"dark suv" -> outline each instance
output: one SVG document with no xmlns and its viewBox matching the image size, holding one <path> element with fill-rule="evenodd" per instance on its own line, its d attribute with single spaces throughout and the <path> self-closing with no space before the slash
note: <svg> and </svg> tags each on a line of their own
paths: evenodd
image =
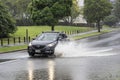
<svg viewBox="0 0 120 80">
<path fill-rule="evenodd" d="M 28 52 L 30 57 L 31 55 L 31 57 L 35 55 L 35 54 L 50 55 L 54 55 L 54 52 L 55 48 L 59 41 L 61 42 L 64 41 L 68 41 L 67 35 L 61 32 L 43 32 L 42 34 L 37 37 L 32 41 L 30 42 L 28 46 Z"/>
</svg>

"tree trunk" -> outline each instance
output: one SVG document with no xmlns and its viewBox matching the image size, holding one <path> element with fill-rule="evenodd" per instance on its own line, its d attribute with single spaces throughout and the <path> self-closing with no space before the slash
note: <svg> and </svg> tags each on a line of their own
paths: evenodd
<svg viewBox="0 0 120 80">
<path fill-rule="evenodd" d="M 54 31 L 54 26 L 51 26 L 51 31 Z"/>
<path fill-rule="evenodd" d="M 98 32 L 101 32 L 100 27 L 100 21 L 98 21 L 97 24 Z"/>
<path fill-rule="evenodd" d="M 72 26 L 73 22 L 73 19 L 71 15 L 70 25 Z"/>
</svg>

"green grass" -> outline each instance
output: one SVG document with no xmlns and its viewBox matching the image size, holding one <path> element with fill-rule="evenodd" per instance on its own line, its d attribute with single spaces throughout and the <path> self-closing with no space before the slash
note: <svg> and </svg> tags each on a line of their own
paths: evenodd
<svg viewBox="0 0 120 80">
<path fill-rule="evenodd" d="M 97 32 L 93 32 L 88 34 L 84 34 L 79 36 L 74 36 L 73 39 L 74 40 L 85 38 L 93 36 L 101 35 L 102 34 L 110 32 L 112 30 L 103 30 L 105 31 Z"/>
<path fill-rule="evenodd" d="M 20 46 L 15 46 L 5 47 L 1 47 L 0 49 L 0 53 L 9 52 L 10 51 L 14 51 L 18 50 L 27 49 L 27 45 L 24 45 Z"/>
<path fill-rule="evenodd" d="M 37 37 L 35 36 L 43 32 L 44 31 L 51 31 L 51 27 L 47 26 L 18 26 L 18 30 L 16 31 L 17 32 L 11 35 L 13 37 L 25 37 L 26 33 L 26 29 L 28 29 L 28 33 L 30 37 Z M 69 26 L 55 26 L 55 31 L 62 31 L 60 32 L 65 31 L 67 32 L 70 31 L 72 32 L 78 30 L 81 32 L 83 32 L 87 31 L 92 30 L 92 28 L 84 27 L 77 27 L 71 26 L 73 27 Z"/>
</svg>

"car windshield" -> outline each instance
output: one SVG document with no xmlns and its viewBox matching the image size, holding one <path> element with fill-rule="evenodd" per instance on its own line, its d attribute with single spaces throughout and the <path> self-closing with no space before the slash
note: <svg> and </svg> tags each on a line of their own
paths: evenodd
<svg viewBox="0 0 120 80">
<path fill-rule="evenodd" d="M 56 34 L 58 33 L 45 33 L 41 34 L 39 37 L 38 36 L 36 40 L 45 41 L 55 41 L 56 40 L 58 35 Z"/>
</svg>

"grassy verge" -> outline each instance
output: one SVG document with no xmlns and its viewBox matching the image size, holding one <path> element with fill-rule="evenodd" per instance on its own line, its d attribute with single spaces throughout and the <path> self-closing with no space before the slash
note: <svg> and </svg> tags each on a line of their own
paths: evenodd
<svg viewBox="0 0 120 80">
<path fill-rule="evenodd" d="M 7 52 L 20 50 L 27 49 L 27 45 L 23 45 L 21 46 L 15 46 L 5 47 L 1 47 L 0 49 L 0 53 L 4 53 Z"/>
<path fill-rule="evenodd" d="M 28 35 L 33 38 L 33 37 L 37 37 L 35 36 L 43 32 L 44 31 L 51 31 L 51 27 L 47 26 L 18 26 L 18 31 L 17 29 L 16 33 L 10 35 L 13 37 L 25 37 L 26 33 L 26 29 L 28 29 Z M 68 26 L 55 26 L 55 31 L 62 31 L 67 32 L 71 31 L 72 32 L 77 30 L 81 32 L 89 31 L 93 29 L 93 28 L 86 27 L 82 27 Z"/>
<path fill-rule="evenodd" d="M 93 32 L 88 34 L 84 34 L 79 36 L 74 36 L 73 39 L 74 40 L 86 38 L 88 37 L 100 35 L 106 33 L 110 32 L 112 30 L 103 30 L 105 31 L 97 32 Z"/>
</svg>

